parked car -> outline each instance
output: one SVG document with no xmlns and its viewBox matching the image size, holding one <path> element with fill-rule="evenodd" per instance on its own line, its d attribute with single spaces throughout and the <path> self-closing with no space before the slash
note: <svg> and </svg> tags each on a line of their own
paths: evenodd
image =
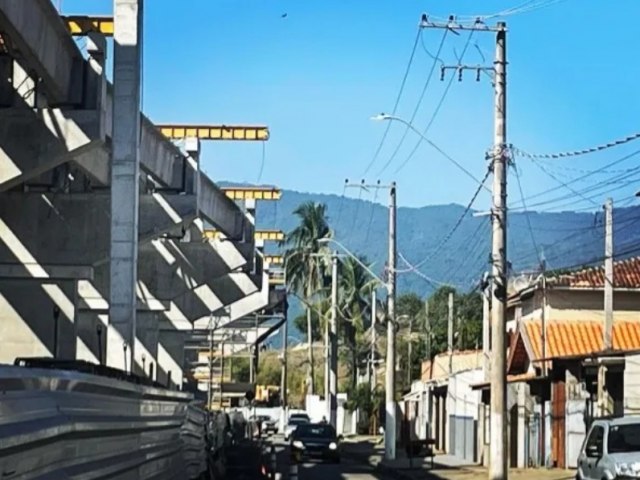
<svg viewBox="0 0 640 480">
<path fill-rule="evenodd" d="M 640 416 L 632 416 L 613 419 L 595 419 L 581 449 L 578 459 L 577 480 L 594 480 L 630 478 L 640 478 Z"/>
<path fill-rule="evenodd" d="M 291 436 L 291 458 L 292 462 L 300 462 L 305 459 L 316 459 L 338 463 L 340 462 L 339 438 L 336 434 L 335 430 L 331 425 L 324 423 L 309 423 L 298 425 Z"/>
<path fill-rule="evenodd" d="M 308 424 L 310 423 L 310 418 L 306 415 L 291 415 L 285 428 L 284 437 L 285 441 L 289 441 L 293 432 L 294 432 L 299 425 Z"/>
<path fill-rule="evenodd" d="M 267 415 L 258 415 L 258 419 L 260 423 L 260 428 L 261 434 L 278 434 L 278 426 L 276 421 Z"/>
</svg>

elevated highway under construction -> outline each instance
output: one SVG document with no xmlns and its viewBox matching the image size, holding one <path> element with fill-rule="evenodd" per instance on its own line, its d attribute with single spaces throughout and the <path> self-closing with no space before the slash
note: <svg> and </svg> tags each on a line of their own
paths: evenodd
<svg viewBox="0 0 640 480">
<path fill-rule="evenodd" d="M 156 124 L 141 112 L 142 0 L 114 0 L 113 17 L 62 17 L 50 0 L 0 0 L 0 391 L 0 468 L 3 479 L 69 478 L 152 479 L 213 478 L 210 462 L 218 426 L 210 410 L 234 403 L 254 388 L 259 346 L 286 325 L 287 306 L 281 257 L 264 254 L 264 242 L 283 240 L 283 232 L 255 230 L 258 202 L 279 200 L 278 188 L 219 187 L 200 167 L 201 141 L 269 141 L 267 126 L 175 123 Z M 249 383 L 237 384 L 225 374 L 224 356 L 248 355 L 252 369 Z M 80 49 L 72 36 L 84 36 L 87 49 Z"/>
</svg>

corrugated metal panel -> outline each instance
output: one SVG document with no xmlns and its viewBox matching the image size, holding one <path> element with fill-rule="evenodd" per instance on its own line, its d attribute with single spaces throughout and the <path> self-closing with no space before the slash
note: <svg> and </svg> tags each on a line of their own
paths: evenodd
<svg viewBox="0 0 640 480">
<path fill-rule="evenodd" d="M 69 479 L 90 478 L 94 480 L 107 479 L 194 479 L 203 471 L 205 450 L 204 437 L 205 417 L 203 412 L 188 406 L 192 398 L 189 394 L 136 384 L 126 381 L 73 371 L 0 366 L 0 469 L 5 480 L 42 478 Z"/>
</svg>

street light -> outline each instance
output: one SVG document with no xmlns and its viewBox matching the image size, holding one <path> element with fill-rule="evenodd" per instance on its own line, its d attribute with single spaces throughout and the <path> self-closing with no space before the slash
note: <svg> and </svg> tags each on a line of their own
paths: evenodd
<svg viewBox="0 0 640 480">
<path fill-rule="evenodd" d="M 484 186 L 484 182 L 482 182 L 457 161 L 444 151 L 421 132 L 411 123 L 400 117 L 383 113 L 371 117 L 371 120 L 376 121 L 397 121 L 405 125 L 441 154 L 460 169 L 466 175 L 483 188 L 488 191 L 491 192 L 489 188 Z"/>
</svg>

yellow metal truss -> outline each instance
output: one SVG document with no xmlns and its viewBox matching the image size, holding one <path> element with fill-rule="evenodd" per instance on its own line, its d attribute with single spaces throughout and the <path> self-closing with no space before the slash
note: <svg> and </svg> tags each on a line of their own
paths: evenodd
<svg viewBox="0 0 640 480">
<path fill-rule="evenodd" d="M 269 140 L 270 133 L 267 126 L 226 125 L 191 125 L 169 124 L 157 124 L 156 126 L 166 138 L 176 140 L 190 138 L 197 138 L 201 140 L 222 140 L 245 141 L 264 141 Z"/>
<path fill-rule="evenodd" d="M 103 16 L 77 16 L 66 16 L 62 17 L 71 35 L 76 36 L 84 36 L 91 32 L 101 33 L 110 38 L 114 33 L 114 24 L 113 17 Z"/>
<path fill-rule="evenodd" d="M 282 193 L 280 189 L 273 187 L 225 187 L 221 189 L 226 193 L 226 195 L 233 200 L 279 200 Z"/>
<path fill-rule="evenodd" d="M 270 241 L 280 241 L 284 240 L 285 236 L 284 232 L 277 230 L 256 230 L 253 237 L 257 240 Z M 218 230 L 212 229 L 204 229 L 204 237 L 208 239 L 216 239 L 220 238 L 221 234 Z"/>
<path fill-rule="evenodd" d="M 281 255 L 265 255 L 264 257 L 264 261 L 273 265 L 283 265 L 284 263 L 284 257 Z"/>
<path fill-rule="evenodd" d="M 278 271 L 270 271 L 269 274 L 269 285 L 272 286 L 280 286 L 285 285 L 285 279 L 284 272 Z"/>
</svg>

